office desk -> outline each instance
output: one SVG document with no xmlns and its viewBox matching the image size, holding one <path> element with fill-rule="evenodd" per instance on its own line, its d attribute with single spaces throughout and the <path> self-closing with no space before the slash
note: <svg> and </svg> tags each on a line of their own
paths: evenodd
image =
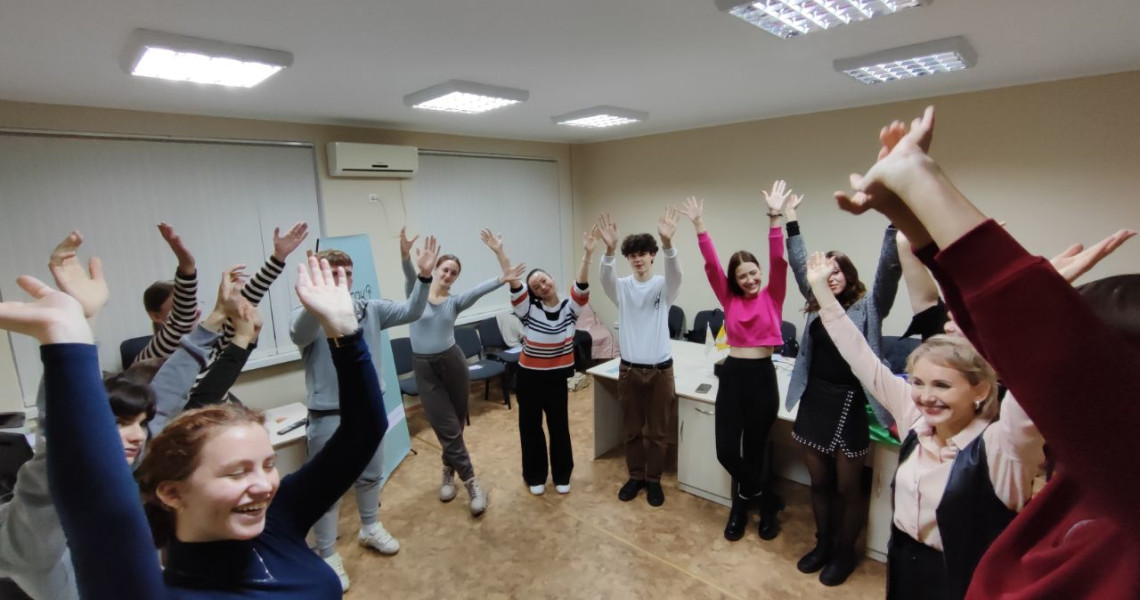
<svg viewBox="0 0 1140 600">
<path fill-rule="evenodd" d="M 678 398 L 676 439 L 678 450 L 677 471 L 678 487 L 684 491 L 726 506 L 731 504 L 731 478 L 715 458 L 715 400 L 719 381 L 712 373 L 712 363 L 728 355 L 726 350 L 707 350 L 705 345 L 673 340 L 672 346 L 675 387 Z M 772 451 L 772 471 L 775 475 L 809 486 L 810 478 L 802 458 L 803 448 L 791 438 L 791 430 L 798 411 L 798 405 L 789 412 L 784 406 L 794 360 L 774 355 L 780 396 L 778 418 L 771 431 Z M 594 377 L 594 458 L 599 457 L 623 443 L 622 412 L 617 393 L 617 381 L 620 359 L 613 359 L 588 370 Z M 868 556 L 885 562 L 887 539 L 891 525 L 890 483 L 897 461 L 897 450 L 873 444 L 872 456 L 867 461 L 874 474 L 867 536 Z M 711 385 L 707 392 L 699 393 L 695 390 L 702 382 Z"/>
<path fill-rule="evenodd" d="M 269 433 L 271 443 L 277 454 L 277 469 L 282 477 L 295 471 L 301 467 L 307 459 L 306 426 L 302 425 L 282 434 L 278 431 L 307 418 L 308 412 L 304 404 L 297 402 L 265 410 L 265 425 Z"/>
</svg>

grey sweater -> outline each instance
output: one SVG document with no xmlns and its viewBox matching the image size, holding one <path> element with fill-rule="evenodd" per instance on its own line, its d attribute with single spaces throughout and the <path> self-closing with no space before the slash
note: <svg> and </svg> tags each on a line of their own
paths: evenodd
<svg viewBox="0 0 1140 600">
<path fill-rule="evenodd" d="M 428 301 L 421 317 L 409 325 L 409 331 L 413 352 L 417 354 L 440 354 L 456 344 L 454 333 L 456 319 L 461 312 L 469 308 L 480 298 L 503 285 L 496 277 L 482 282 L 472 289 L 460 294 L 450 295 L 437 305 Z M 410 260 L 404 260 L 402 265 L 405 278 L 405 292 L 410 298 L 417 278 Z"/>
<path fill-rule="evenodd" d="M 339 391 L 336 372 L 329 347 L 318 319 L 301 306 L 293 311 L 290 333 L 291 340 L 300 347 L 304 366 L 307 392 L 307 405 L 310 410 L 339 410 Z M 384 299 L 355 301 L 357 319 L 363 331 L 382 390 L 384 386 L 381 356 L 384 348 L 381 333 L 383 329 L 415 321 L 423 314 L 430 286 L 430 279 L 417 278 L 410 295 L 404 302 L 398 303 Z"/>
<path fill-rule="evenodd" d="M 895 239 L 896 229 L 889 226 L 885 231 L 879 260 L 871 293 L 860 298 L 846 310 L 847 315 L 861 332 L 876 355 L 881 355 L 881 322 L 888 314 L 894 302 L 902 272 Z M 799 402 L 808 385 L 812 351 L 810 328 L 813 321 L 818 318 L 818 312 L 811 312 L 806 315 L 802 336 L 786 399 L 786 406 L 789 411 Z M 808 252 L 803 237 L 798 233 L 798 226 L 790 227 L 787 239 L 788 259 L 798 286 L 805 299 L 810 297 L 811 285 L 807 278 L 806 267 Z M 886 428 L 894 422 L 889 413 L 868 390 L 864 390 L 877 418 Z"/>
</svg>

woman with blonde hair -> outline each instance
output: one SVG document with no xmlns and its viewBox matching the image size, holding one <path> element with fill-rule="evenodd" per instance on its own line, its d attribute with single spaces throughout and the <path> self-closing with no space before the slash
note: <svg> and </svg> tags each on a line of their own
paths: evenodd
<svg viewBox="0 0 1140 600">
<path fill-rule="evenodd" d="M 892 532 L 888 553 L 888 598 L 964 598 L 974 570 L 986 550 L 1029 500 L 1033 490 L 1033 480 L 1043 459 L 1044 438 L 1017 402 L 1008 395 L 999 407 L 997 375 L 989 364 L 966 339 L 939 334 L 928 339 L 909 356 L 907 363 L 909 382 L 897 377 L 880 361 L 827 286 L 833 268 L 821 252 L 809 256 L 807 276 L 820 303 L 820 321 L 858 379 L 890 412 L 904 437 L 894 484 Z"/>
</svg>

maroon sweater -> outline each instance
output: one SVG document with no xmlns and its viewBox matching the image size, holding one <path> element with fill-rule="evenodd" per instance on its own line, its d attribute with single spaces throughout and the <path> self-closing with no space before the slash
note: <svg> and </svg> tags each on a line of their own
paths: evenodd
<svg viewBox="0 0 1140 600">
<path fill-rule="evenodd" d="M 1137 394 L 1140 389 L 1140 352 L 1099 320 L 1047 260 L 1029 255 L 1004 229 L 989 219 L 939 253 L 933 245 L 916 252 L 938 279 L 957 324 L 994 367 L 1043 434 L 1058 462 L 1052 479 L 992 545 L 975 572 L 967 599 L 1140 599 L 1140 470 L 1130 458 L 1140 416 Z"/>
</svg>

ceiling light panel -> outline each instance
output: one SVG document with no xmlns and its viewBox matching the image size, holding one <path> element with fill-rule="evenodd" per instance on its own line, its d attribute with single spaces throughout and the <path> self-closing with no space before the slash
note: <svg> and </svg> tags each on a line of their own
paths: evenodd
<svg viewBox="0 0 1140 600">
<path fill-rule="evenodd" d="M 529 97 L 528 91 L 457 80 L 453 80 L 404 96 L 404 105 L 421 109 L 470 114 L 481 113 L 526 101 Z"/>
<path fill-rule="evenodd" d="M 122 67 L 132 75 L 162 79 L 237 87 L 252 87 L 292 64 L 294 56 L 287 52 L 148 30 L 139 29 L 132 33 L 122 59 Z"/>
<path fill-rule="evenodd" d="M 974 66 L 977 61 L 976 53 L 964 38 L 959 36 L 897 48 L 882 51 L 858 57 L 836 60 L 833 64 L 835 69 L 865 84 L 876 84 L 921 77 L 929 75 L 963 70 Z"/>
<path fill-rule="evenodd" d="M 560 125 L 590 128 L 605 128 L 624 125 L 643 121 L 648 118 L 649 113 L 611 106 L 600 106 L 576 111 L 553 117 L 552 121 Z"/>
<path fill-rule="evenodd" d="M 738 0 L 715 0 L 718 8 L 776 36 L 785 39 L 884 16 L 906 9 L 927 4 L 933 0 L 763 0 L 742 3 Z"/>
</svg>

